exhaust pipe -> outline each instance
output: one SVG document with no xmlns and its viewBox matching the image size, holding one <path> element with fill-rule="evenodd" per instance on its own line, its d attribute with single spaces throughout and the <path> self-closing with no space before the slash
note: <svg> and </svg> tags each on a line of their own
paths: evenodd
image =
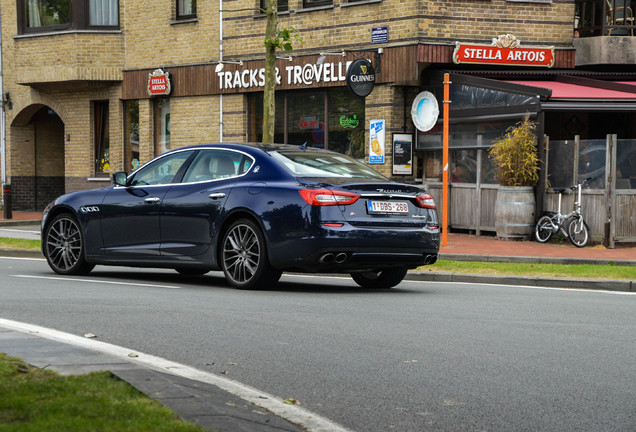
<svg viewBox="0 0 636 432">
<path fill-rule="evenodd" d="M 437 260 L 437 255 L 431 254 L 425 256 L 425 265 L 429 265 L 434 264 Z"/>
<path fill-rule="evenodd" d="M 331 263 L 335 261 L 335 257 L 333 253 L 325 253 L 319 258 L 319 262 L 322 264 L 324 264 Z"/>
<path fill-rule="evenodd" d="M 338 253 L 335 257 L 335 262 L 339 264 L 344 262 L 347 260 L 348 256 L 346 253 Z"/>
</svg>

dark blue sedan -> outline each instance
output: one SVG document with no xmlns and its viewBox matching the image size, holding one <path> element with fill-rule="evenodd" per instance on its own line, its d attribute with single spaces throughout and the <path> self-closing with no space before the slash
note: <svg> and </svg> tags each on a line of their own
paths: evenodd
<svg viewBox="0 0 636 432">
<path fill-rule="evenodd" d="M 51 268 L 59 274 L 87 274 L 96 264 L 172 268 L 184 275 L 200 275 L 212 270 L 222 270 L 228 282 L 234 287 L 246 289 L 268 288 L 277 282 L 283 271 L 349 273 L 360 286 L 367 288 L 390 288 L 400 283 L 409 269 L 436 262 L 439 245 L 439 228 L 434 199 L 419 187 L 393 182 L 362 163 L 339 153 L 287 145 L 233 144 L 212 144 L 186 147 L 168 152 L 149 162 L 131 174 L 114 173 L 114 185 L 101 189 L 71 193 L 58 198 L 45 209 L 42 222 L 42 250 Z"/>
</svg>

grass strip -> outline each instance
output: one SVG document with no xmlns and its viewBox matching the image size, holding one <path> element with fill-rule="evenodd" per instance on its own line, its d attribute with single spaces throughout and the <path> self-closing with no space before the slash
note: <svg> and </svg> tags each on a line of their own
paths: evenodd
<svg viewBox="0 0 636 432">
<path fill-rule="evenodd" d="M 0 248 L 14 249 L 18 249 L 39 250 L 41 246 L 40 240 L 29 239 L 15 238 L 10 238 L 0 237 Z"/>
<path fill-rule="evenodd" d="M 489 275 L 504 275 L 546 277 L 577 278 L 583 278 L 609 280 L 636 280 L 636 266 L 626 266 L 586 264 L 560 264 L 538 263 L 507 263 L 491 262 L 438 260 L 434 265 L 421 267 L 417 270 L 424 271 Z"/>
<path fill-rule="evenodd" d="M 98 431 L 109 432 L 138 432 L 142 431 L 155 432 L 204 432 L 201 428 L 179 419 L 177 415 L 157 402 L 147 397 L 128 384 L 115 377 L 109 372 L 99 372 L 76 376 L 61 376 L 51 371 L 31 367 L 19 359 L 0 354 L 0 432 L 74 431 L 79 432 Z"/>
</svg>

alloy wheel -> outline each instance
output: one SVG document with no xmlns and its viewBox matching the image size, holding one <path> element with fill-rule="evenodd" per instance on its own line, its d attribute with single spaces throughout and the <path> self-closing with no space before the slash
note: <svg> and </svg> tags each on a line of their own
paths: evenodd
<svg viewBox="0 0 636 432">
<path fill-rule="evenodd" d="M 47 260 L 51 268 L 56 272 L 62 274 L 79 274 L 88 272 L 94 267 L 84 261 L 83 244 L 83 238 L 78 224 L 75 219 L 68 215 L 60 215 L 54 219 L 46 230 L 45 241 L 45 251 Z"/>
</svg>

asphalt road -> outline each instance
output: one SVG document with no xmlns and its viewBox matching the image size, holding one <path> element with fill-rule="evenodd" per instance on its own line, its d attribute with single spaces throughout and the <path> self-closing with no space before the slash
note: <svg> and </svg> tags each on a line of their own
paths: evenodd
<svg viewBox="0 0 636 432">
<path fill-rule="evenodd" d="M 303 407 L 356 431 L 636 431 L 636 294 L 425 282 L 404 282 L 395 289 L 377 292 L 360 289 L 348 278 L 285 275 L 276 289 L 260 292 L 230 289 L 218 273 L 186 279 L 171 271 L 98 267 L 89 277 L 62 278 L 51 273 L 43 260 L 0 259 L 0 317 L 44 326 L 79 335 L 94 333 L 101 340 L 220 374 L 282 398 L 296 398 Z"/>
</svg>

